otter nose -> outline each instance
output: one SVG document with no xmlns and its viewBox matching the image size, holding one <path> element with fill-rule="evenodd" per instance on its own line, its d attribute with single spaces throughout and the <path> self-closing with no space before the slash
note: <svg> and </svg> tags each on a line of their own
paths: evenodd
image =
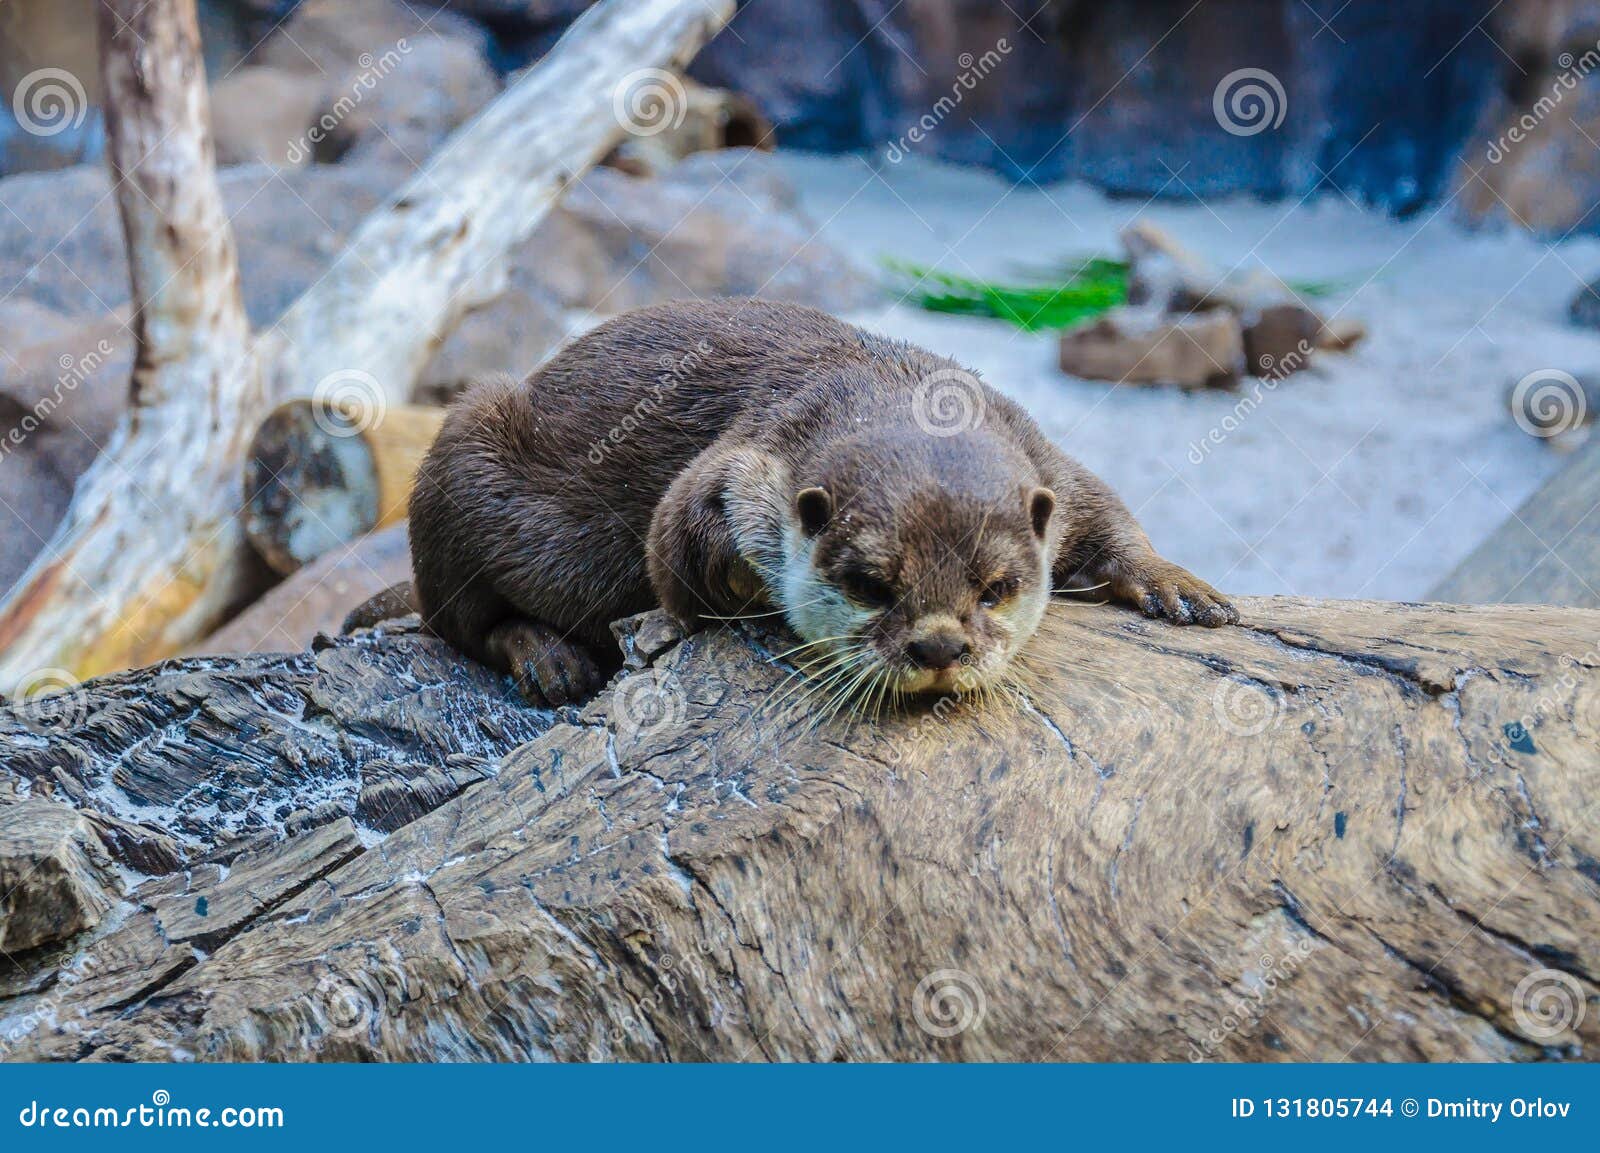
<svg viewBox="0 0 1600 1153">
<path fill-rule="evenodd" d="M 910 642 L 906 647 L 906 654 L 913 663 L 922 668 L 936 670 L 948 668 L 970 654 L 970 645 L 963 637 L 952 633 L 939 633 Z"/>
</svg>

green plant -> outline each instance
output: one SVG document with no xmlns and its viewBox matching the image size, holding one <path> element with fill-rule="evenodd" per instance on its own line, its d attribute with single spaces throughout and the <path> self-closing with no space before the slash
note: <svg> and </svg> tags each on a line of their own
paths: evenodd
<svg viewBox="0 0 1600 1153">
<path fill-rule="evenodd" d="M 1065 328 L 1109 310 L 1127 301 L 1130 268 L 1126 262 L 1102 257 L 1082 257 L 1051 268 L 1019 271 L 1019 283 L 1004 284 L 956 275 L 901 261 L 884 261 L 899 296 L 927 311 L 1001 319 L 1029 332 Z M 1335 281 L 1290 282 L 1289 288 L 1310 298 L 1331 295 L 1340 289 Z"/>
</svg>

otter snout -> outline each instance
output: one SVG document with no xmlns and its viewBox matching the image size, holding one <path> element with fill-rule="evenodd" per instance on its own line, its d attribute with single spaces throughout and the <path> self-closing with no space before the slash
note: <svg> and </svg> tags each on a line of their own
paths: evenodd
<svg viewBox="0 0 1600 1153">
<path fill-rule="evenodd" d="M 950 669 L 971 655 L 971 644 L 964 635 L 950 630 L 942 630 L 911 641 L 905 647 L 906 658 L 916 667 L 927 670 L 940 671 Z"/>
</svg>

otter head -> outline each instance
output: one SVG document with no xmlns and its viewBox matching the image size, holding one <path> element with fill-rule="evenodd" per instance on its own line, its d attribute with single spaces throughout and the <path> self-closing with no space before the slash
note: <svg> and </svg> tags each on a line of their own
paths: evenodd
<svg viewBox="0 0 1600 1153">
<path fill-rule="evenodd" d="M 1010 443 L 976 432 L 946 438 L 874 432 L 835 445 L 799 479 L 785 536 L 781 605 L 791 626 L 807 644 L 807 666 L 852 698 L 874 702 L 913 693 L 964 693 L 996 682 L 1040 621 L 1049 598 L 1056 496 L 1040 482 L 1035 468 Z"/>
</svg>

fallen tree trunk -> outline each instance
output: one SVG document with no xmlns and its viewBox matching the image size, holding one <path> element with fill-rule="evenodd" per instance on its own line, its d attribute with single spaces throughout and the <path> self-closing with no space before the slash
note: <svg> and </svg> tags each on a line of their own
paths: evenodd
<svg viewBox="0 0 1600 1153">
<path fill-rule="evenodd" d="M 0 1010 L 16 1058 L 387 1059 L 1531 1059 L 1590 1055 L 1600 1039 L 1600 832 L 1594 824 L 1600 715 L 1600 613 L 1283 600 L 1241 601 L 1247 624 L 1226 630 L 1174 629 L 1112 608 L 1057 604 L 1030 649 L 1025 699 L 987 708 L 947 704 L 873 725 L 777 708 L 779 636 L 719 629 L 679 642 L 657 615 L 639 619 L 625 639 L 631 667 L 585 709 L 556 716 L 515 709 L 505 684 L 413 634 L 359 635 L 300 658 L 181 661 L 84 685 L 70 718 L 42 736 L 43 701 L 9 765 L 36 794 L 54 790 L 109 819 L 178 821 L 173 850 L 188 870 L 145 882 L 105 924 L 17 967 Z M 518 717 L 543 729 L 462 786 L 405 790 L 405 819 L 378 823 L 347 772 L 333 791 L 308 738 L 364 755 L 361 773 L 441 774 L 465 738 L 506 749 Z M 256 782 L 226 820 L 257 835 L 208 836 L 205 779 Z M 163 781 L 155 756 L 191 767 L 175 800 L 134 795 Z M 302 793 L 330 798 L 319 819 L 282 820 Z M 415 729 L 418 703 L 443 700 L 427 713 L 452 723 Z M 225 877 L 195 863 L 229 860 Z"/>
<path fill-rule="evenodd" d="M 1600 518 L 1594 514 L 1600 503 L 1600 440 L 1579 449 L 1577 455 L 1483 540 L 1481 544 L 1431 592 L 1432 598 L 1454 603 L 1506 603 L 1567 605 L 1600 609 Z"/>
<path fill-rule="evenodd" d="M 528 235 L 563 190 L 651 112 L 675 115 L 674 92 L 660 66 L 681 66 L 733 15 L 733 0 L 605 0 L 583 14 L 539 63 L 447 142 L 389 205 L 363 222 L 328 271 L 271 329 L 251 338 L 240 303 L 232 238 L 216 187 L 194 0 L 107 0 L 99 8 L 108 106 L 108 142 L 129 249 L 140 336 L 131 412 L 113 441 L 81 478 L 65 520 L 0 606 L 0 692 L 12 692 L 37 676 L 80 677 L 153 661 L 192 644 L 256 590 L 239 520 L 244 447 L 269 408 L 292 397 L 328 394 L 372 409 L 401 401 L 455 319 L 501 287 L 504 254 Z"/>
</svg>

